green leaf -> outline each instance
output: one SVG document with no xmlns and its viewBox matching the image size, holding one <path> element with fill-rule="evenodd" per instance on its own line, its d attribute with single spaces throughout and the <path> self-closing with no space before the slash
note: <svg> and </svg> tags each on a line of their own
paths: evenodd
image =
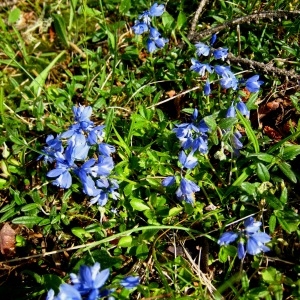
<svg viewBox="0 0 300 300">
<path fill-rule="evenodd" d="M 293 159 L 300 154 L 300 145 L 292 145 L 285 147 L 283 150 L 283 154 L 281 156 L 283 160 L 291 160 Z"/>
<path fill-rule="evenodd" d="M 222 119 L 219 123 L 219 127 L 222 129 L 224 129 L 233 128 L 231 127 L 238 122 L 237 118 L 230 117 Z"/>
<path fill-rule="evenodd" d="M 270 219 L 269 220 L 269 229 L 272 234 L 275 230 L 276 226 L 276 217 L 275 215 L 271 215 Z"/>
<path fill-rule="evenodd" d="M 249 289 L 249 283 L 250 281 L 245 270 L 243 270 L 241 281 L 243 290 L 246 291 Z"/>
<path fill-rule="evenodd" d="M 21 224 L 30 228 L 34 226 L 34 225 L 38 225 L 43 219 L 42 217 L 34 216 L 21 216 L 23 217 L 18 217 L 12 220 L 12 223 L 15 224 Z"/>
<path fill-rule="evenodd" d="M 237 110 L 237 114 L 241 122 L 245 128 L 247 136 L 251 142 L 252 146 L 253 145 L 255 153 L 259 153 L 260 152 L 259 145 L 258 141 L 254 132 L 251 125 L 250 121 L 247 119 Z"/>
<path fill-rule="evenodd" d="M 129 10 L 131 7 L 131 0 L 122 0 L 120 6 L 119 5 L 119 10 L 121 14 L 126 14 Z"/>
<path fill-rule="evenodd" d="M 185 27 L 186 27 L 187 22 L 187 18 L 184 12 L 180 11 L 178 16 L 177 19 L 177 26 L 178 30 L 180 30 L 184 28 Z"/>
<path fill-rule="evenodd" d="M 25 212 L 36 209 L 40 206 L 39 205 L 35 203 L 32 203 L 28 204 L 22 207 L 21 210 L 23 212 Z"/>
<path fill-rule="evenodd" d="M 69 44 L 67 36 L 66 25 L 64 20 L 62 16 L 58 14 L 52 14 L 53 21 L 54 23 L 55 31 L 57 35 L 65 47 L 68 48 L 69 46 Z"/>
<path fill-rule="evenodd" d="M 213 116 L 207 116 L 203 118 L 205 119 L 204 120 L 207 126 L 214 131 L 215 129 L 216 131 L 217 125 L 215 119 Z"/>
<path fill-rule="evenodd" d="M 42 89 L 51 69 L 53 68 L 56 63 L 65 53 L 65 51 L 63 51 L 57 55 L 53 60 L 31 83 L 29 87 L 32 88 L 36 96 L 39 96 Z"/>
<path fill-rule="evenodd" d="M 277 217 L 277 219 L 282 228 L 288 233 L 291 233 L 292 232 L 292 228 L 290 226 L 286 221 L 285 219 L 281 217 Z"/>
<path fill-rule="evenodd" d="M 170 209 L 168 215 L 170 217 L 176 216 L 184 209 L 181 207 L 174 207 Z"/>
<path fill-rule="evenodd" d="M 145 203 L 144 201 L 140 199 L 134 198 L 134 199 L 130 201 L 130 203 L 133 208 L 134 209 L 140 211 L 142 211 L 150 209 Z"/>
<path fill-rule="evenodd" d="M 283 206 L 279 199 L 275 196 L 271 194 L 268 194 L 266 197 L 266 201 L 268 205 L 275 209 L 282 209 L 283 207 Z"/>
<path fill-rule="evenodd" d="M 270 163 L 273 161 L 274 157 L 275 156 L 265 153 L 255 153 L 257 154 L 252 154 L 247 157 L 257 157 L 257 159 L 258 159 L 265 162 Z"/>
<path fill-rule="evenodd" d="M 10 11 L 8 18 L 8 22 L 11 24 L 16 22 L 18 21 L 20 17 L 21 11 L 19 8 L 14 8 L 14 9 Z"/>
<path fill-rule="evenodd" d="M 92 238 L 92 235 L 83 228 L 81 227 L 73 227 L 71 230 L 73 234 L 83 241 L 87 239 Z"/>
<path fill-rule="evenodd" d="M 162 16 L 162 21 L 164 28 L 168 28 L 168 30 L 172 30 L 175 29 L 175 25 L 176 26 L 174 18 L 167 12 L 164 12 Z"/>
<path fill-rule="evenodd" d="M 242 191 L 243 189 L 246 193 L 247 192 L 248 195 L 255 195 L 256 193 L 256 188 L 255 184 L 247 182 L 243 182 L 241 185 Z"/>
<path fill-rule="evenodd" d="M 219 255 L 218 255 L 220 262 L 224 263 L 228 260 L 228 256 L 233 257 L 237 254 L 237 250 L 236 247 L 229 245 L 225 246 L 222 246 L 219 252 Z"/>
<path fill-rule="evenodd" d="M 136 257 L 139 259 L 145 259 L 147 258 L 149 254 L 149 250 L 148 246 L 144 243 L 143 242 L 140 246 L 139 244 L 136 250 Z"/>
<path fill-rule="evenodd" d="M 262 182 L 268 181 L 270 180 L 270 176 L 269 172 L 267 168 L 264 164 L 260 163 L 257 163 L 257 174 L 259 178 Z"/>
<path fill-rule="evenodd" d="M 286 187 L 284 186 L 281 193 L 280 198 L 280 200 L 282 204 L 286 204 L 288 199 L 288 192 Z"/>
<path fill-rule="evenodd" d="M 119 248 L 120 247 L 127 248 L 132 246 L 133 238 L 130 236 L 126 236 L 121 238 L 120 239 L 118 243 Z"/>
<path fill-rule="evenodd" d="M 291 169 L 291 167 L 288 163 L 280 161 L 281 162 L 277 162 L 277 164 L 280 169 L 286 176 L 287 177 L 294 183 L 297 183 L 297 179 L 294 173 Z"/>
</svg>

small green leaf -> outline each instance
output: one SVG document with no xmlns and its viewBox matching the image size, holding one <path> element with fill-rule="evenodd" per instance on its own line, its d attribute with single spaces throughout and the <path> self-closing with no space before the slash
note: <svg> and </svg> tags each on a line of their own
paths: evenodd
<svg viewBox="0 0 300 300">
<path fill-rule="evenodd" d="M 139 244 L 136 250 L 136 257 L 139 259 L 145 259 L 147 258 L 149 254 L 149 250 L 148 246 L 144 243 L 143 242 L 140 246 Z"/>
<path fill-rule="evenodd" d="M 267 163 L 271 163 L 273 161 L 274 157 L 275 156 L 265 153 L 255 153 L 257 154 L 252 154 L 248 156 L 251 157 L 257 157 L 258 159 Z"/>
<path fill-rule="evenodd" d="M 187 22 L 187 18 L 184 12 L 180 11 L 178 16 L 177 19 L 177 26 L 178 30 L 180 30 L 184 28 L 185 27 L 186 27 Z"/>
<path fill-rule="evenodd" d="M 291 233 L 292 231 L 289 225 L 285 220 L 284 218 L 278 217 L 277 216 L 278 221 L 281 226 L 287 233 Z"/>
<path fill-rule="evenodd" d="M 71 230 L 73 234 L 79 238 L 79 239 L 84 241 L 85 240 L 91 238 L 92 238 L 91 234 L 84 229 L 85 228 L 79 227 L 73 227 Z"/>
<path fill-rule="evenodd" d="M 134 209 L 140 211 L 149 210 L 150 208 L 146 205 L 144 201 L 140 199 L 134 198 L 134 199 L 130 201 L 130 203 L 133 208 Z"/>
<path fill-rule="evenodd" d="M 10 11 L 8 18 L 8 21 L 10 24 L 15 23 L 19 20 L 21 12 L 22 11 L 18 8 L 14 8 L 14 9 Z"/>
<path fill-rule="evenodd" d="M 241 185 L 242 190 L 243 190 L 249 195 L 255 195 L 256 193 L 256 188 L 255 184 L 247 182 L 243 182 Z"/>
<path fill-rule="evenodd" d="M 238 119 L 233 117 L 227 117 L 229 118 L 225 118 L 221 120 L 218 124 L 221 129 L 225 129 L 225 130 L 232 127 L 233 125 L 237 123 Z"/>
<path fill-rule="evenodd" d="M 210 129 L 215 130 L 217 127 L 217 125 L 214 117 L 212 116 L 208 116 L 204 117 L 204 120 L 206 124 Z"/>
<path fill-rule="evenodd" d="M 282 204 L 286 204 L 288 199 L 288 192 L 286 187 L 284 186 L 281 193 L 280 198 L 280 200 Z"/>
<path fill-rule="evenodd" d="M 132 246 L 132 244 L 133 238 L 130 236 L 126 236 L 124 237 L 123 237 L 119 240 L 118 245 L 120 247 L 122 247 L 127 248 Z"/>
<path fill-rule="evenodd" d="M 277 162 L 277 164 L 280 169 L 286 176 L 287 177 L 294 183 L 297 183 L 297 179 L 294 173 L 291 169 L 291 167 L 288 163 L 284 162 L 280 161 L 282 162 Z"/>
<path fill-rule="evenodd" d="M 275 215 L 271 215 L 270 219 L 269 220 L 269 229 L 272 234 L 275 230 L 276 226 L 276 217 Z"/>
<path fill-rule="evenodd" d="M 170 209 L 168 215 L 170 217 L 176 216 L 181 212 L 183 208 L 181 207 L 174 207 Z"/>
<path fill-rule="evenodd" d="M 66 25 L 64 20 L 62 16 L 58 14 L 52 14 L 53 21 L 54 23 L 54 27 L 57 34 L 57 35 L 65 47 L 69 48 L 69 44 L 67 36 Z"/>
<path fill-rule="evenodd" d="M 168 28 L 169 30 L 173 30 L 175 27 L 175 21 L 173 17 L 167 12 L 164 12 L 162 16 L 162 21 L 164 28 Z"/>
<path fill-rule="evenodd" d="M 300 154 L 300 145 L 291 145 L 284 148 L 283 153 L 281 156 L 283 160 L 292 160 L 297 156 Z"/>
<path fill-rule="evenodd" d="M 262 277 L 265 282 L 270 284 L 273 283 L 274 283 L 276 275 L 277 272 L 275 268 L 271 267 L 268 267 L 268 268 L 262 271 Z"/>
<path fill-rule="evenodd" d="M 260 152 L 259 145 L 257 138 L 252 128 L 250 121 L 247 119 L 237 110 L 237 113 L 238 117 L 245 128 L 246 132 L 246 133 L 254 148 L 255 153 L 259 153 Z"/>
<path fill-rule="evenodd" d="M 283 206 L 279 199 L 275 196 L 271 194 L 269 194 L 266 196 L 266 200 L 267 204 L 271 206 L 272 208 L 277 209 L 282 209 L 283 207 Z"/>
<path fill-rule="evenodd" d="M 119 5 L 119 10 L 121 14 L 126 14 L 129 10 L 131 7 L 131 0 L 122 0 L 120 6 Z"/>
<path fill-rule="evenodd" d="M 12 220 L 12 223 L 15 224 L 21 224 L 26 226 L 29 227 L 29 228 L 35 226 L 33 225 L 38 225 L 43 219 L 42 217 L 34 216 L 21 216 L 23 217 L 18 217 Z"/>
<path fill-rule="evenodd" d="M 28 204 L 22 207 L 21 210 L 23 212 L 25 212 L 36 209 L 40 206 L 39 205 L 35 203 L 32 203 Z"/>
<path fill-rule="evenodd" d="M 243 270 L 241 281 L 243 290 L 246 291 L 249 289 L 249 279 L 247 275 L 246 271 Z"/>
<path fill-rule="evenodd" d="M 269 172 L 267 168 L 264 164 L 260 163 L 257 163 L 257 174 L 259 178 L 262 182 L 268 181 L 270 180 L 270 176 Z"/>
</svg>

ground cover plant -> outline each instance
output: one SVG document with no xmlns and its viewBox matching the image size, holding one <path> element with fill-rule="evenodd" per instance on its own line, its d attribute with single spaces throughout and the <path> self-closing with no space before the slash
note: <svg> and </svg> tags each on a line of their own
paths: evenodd
<svg viewBox="0 0 300 300">
<path fill-rule="evenodd" d="M 238 1 L 157 1 L 110 0 L 28 1 L 0 2 L 0 146 L 0 224 L 1 277 L 0 292 L 9 299 L 300 299 L 299 225 L 300 177 L 299 115 L 300 77 L 300 13 L 298 1 Z"/>
</svg>

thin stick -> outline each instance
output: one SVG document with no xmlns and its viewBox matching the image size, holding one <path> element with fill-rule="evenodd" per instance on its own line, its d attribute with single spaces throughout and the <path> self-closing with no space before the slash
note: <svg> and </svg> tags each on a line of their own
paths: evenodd
<svg viewBox="0 0 300 300">
<path fill-rule="evenodd" d="M 300 13 L 299 9 L 294 11 L 266 11 L 249 15 L 237 18 L 233 20 L 224 23 L 215 27 L 204 30 L 198 33 L 194 33 L 193 36 L 190 36 L 190 40 L 193 42 L 197 41 L 203 38 L 211 35 L 220 31 L 236 25 L 253 21 L 261 19 L 266 19 L 266 18 L 270 19 L 275 18 L 292 18 L 299 17 Z"/>
<path fill-rule="evenodd" d="M 198 8 L 192 21 L 191 27 L 190 29 L 190 33 L 188 35 L 188 39 L 190 39 L 194 36 L 197 24 L 200 16 L 202 12 L 204 7 L 209 1 L 210 0 L 202 0 L 200 3 Z"/>
</svg>

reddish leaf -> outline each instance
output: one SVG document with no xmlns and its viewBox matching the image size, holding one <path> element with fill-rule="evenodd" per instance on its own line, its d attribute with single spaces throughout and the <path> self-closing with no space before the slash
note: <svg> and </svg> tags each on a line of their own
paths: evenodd
<svg viewBox="0 0 300 300">
<path fill-rule="evenodd" d="M 10 254 L 15 251 L 15 237 L 16 233 L 15 232 L 8 223 L 5 223 L 3 227 L 1 228 L 0 233 L 0 247 L 1 253 L 5 255 Z"/>
</svg>

